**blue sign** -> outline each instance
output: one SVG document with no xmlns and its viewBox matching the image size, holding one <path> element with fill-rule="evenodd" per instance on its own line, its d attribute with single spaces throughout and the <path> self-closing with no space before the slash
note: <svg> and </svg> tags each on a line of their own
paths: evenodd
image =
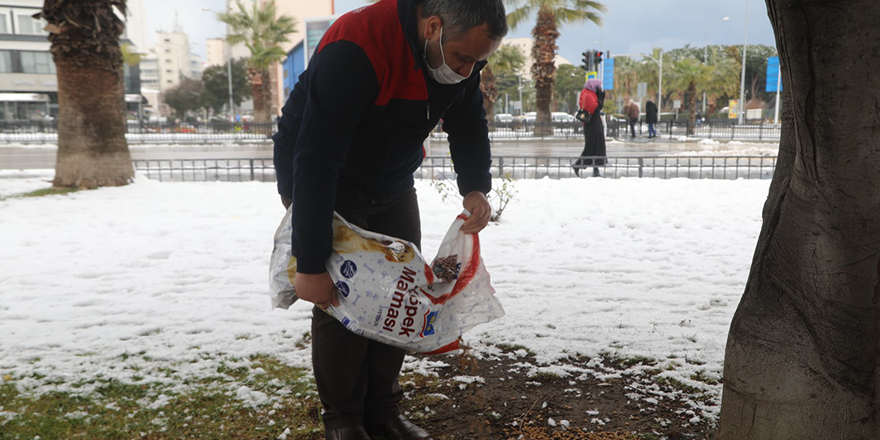
<svg viewBox="0 0 880 440">
<path fill-rule="evenodd" d="M 614 90 L 614 58 L 610 58 L 604 59 L 603 84 L 603 90 Z"/>
<path fill-rule="evenodd" d="M 766 88 L 765 92 L 773 92 L 782 91 L 782 85 L 780 81 L 780 70 L 779 59 L 778 56 L 768 58 L 767 69 Z"/>
</svg>

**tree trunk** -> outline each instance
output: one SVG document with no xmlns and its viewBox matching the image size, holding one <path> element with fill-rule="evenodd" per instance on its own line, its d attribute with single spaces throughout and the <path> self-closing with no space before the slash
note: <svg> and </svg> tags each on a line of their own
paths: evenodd
<svg viewBox="0 0 880 440">
<path fill-rule="evenodd" d="M 496 87 L 496 78 L 490 66 L 486 65 L 481 72 L 480 87 L 482 94 L 484 107 L 486 114 L 486 120 L 491 122 L 494 118 L 494 102 L 496 101 L 498 94 Z"/>
<path fill-rule="evenodd" d="M 764 221 L 745 291 L 732 322 L 726 350 L 723 396 L 718 440 L 880 439 L 880 423 L 877 413 L 880 402 L 880 288 L 880 191 L 876 190 L 880 172 L 880 98 L 880 57 L 875 53 L 880 36 L 880 3 L 875 0 L 831 1 L 767 0 L 768 10 L 776 35 L 783 72 L 783 129 L 777 166 L 763 214 Z"/>
<path fill-rule="evenodd" d="M 533 31 L 534 42 L 532 50 L 533 63 L 531 71 L 535 83 L 536 103 L 536 116 L 534 132 L 535 136 L 551 136 L 554 132 L 551 124 L 550 111 L 556 67 L 554 61 L 556 47 L 555 43 L 559 33 L 554 23 L 554 17 L 552 8 L 544 6 L 538 11 L 537 23 Z"/>
<path fill-rule="evenodd" d="M 259 127 L 270 122 L 269 111 L 271 103 L 271 98 L 270 83 L 267 71 L 249 68 L 248 72 L 250 79 L 252 90 L 252 95 L 254 110 L 254 122 Z"/>
<path fill-rule="evenodd" d="M 690 136 L 690 135 L 694 135 L 695 130 L 696 114 L 696 86 L 695 82 L 691 81 L 688 86 L 687 93 L 687 107 L 689 112 L 687 128 L 686 134 Z"/>
<path fill-rule="evenodd" d="M 58 125 L 58 147 L 53 185 L 59 187 L 95 188 L 101 186 L 119 186 L 128 184 L 134 176 L 132 160 L 125 137 L 124 93 L 121 69 L 110 71 L 106 69 L 94 69 L 88 61 L 82 65 L 72 62 L 63 55 L 55 56 L 57 73 L 59 108 Z"/>
</svg>

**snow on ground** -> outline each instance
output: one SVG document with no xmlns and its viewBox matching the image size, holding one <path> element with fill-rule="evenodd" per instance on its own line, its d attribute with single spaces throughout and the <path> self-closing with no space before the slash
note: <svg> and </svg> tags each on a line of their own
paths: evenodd
<svg viewBox="0 0 880 440">
<path fill-rule="evenodd" d="M 221 361 L 232 367 L 257 353 L 276 356 L 295 366 L 310 367 L 310 350 L 296 344 L 309 329 L 310 307 L 301 301 L 287 310 L 269 308 L 267 269 L 273 234 L 284 212 L 273 183 L 159 182 L 139 177 L 133 185 L 56 196 L 0 199 L 0 375 L 11 375 L 22 390 L 70 389 L 73 383 L 97 377 L 167 382 L 162 366 L 172 366 L 181 376 L 210 374 Z M 481 233 L 483 257 L 507 315 L 464 335 L 477 352 L 492 352 L 497 345 L 521 346 L 536 354 L 539 363 L 526 370 L 576 374 L 555 363 L 569 355 L 645 357 L 677 366 L 664 374 L 687 384 L 694 373 L 716 379 L 720 377 L 728 326 L 747 279 L 769 180 L 546 179 L 515 181 L 516 197 L 504 212 L 502 220 Z M 424 255 L 433 256 L 449 224 L 462 209 L 456 201 L 443 201 L 427 180 L 416 182 L 422 210 Z M 49 186 L 52 170 L 0 172 L 0 197 Z M 408 357 L 410 368 L 419 368 L 420 362 Z M 720 386 L 709 387 L 710 392 L 720 396 Z"/>
</svg>

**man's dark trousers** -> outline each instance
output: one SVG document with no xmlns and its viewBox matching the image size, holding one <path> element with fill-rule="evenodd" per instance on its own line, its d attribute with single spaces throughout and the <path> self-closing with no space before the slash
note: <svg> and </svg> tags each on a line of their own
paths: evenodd
<svg viewBox="0 0 880 440">
<path fill-rule="evenodd" d="M 318 390 L 324 409 L 323 418 L 326 431 L 354 425 L 379 425 L 400 414 L 397 404 L 402 399 L 403 393 L 397 380 L 405 354 L 404 350 L 359 336 L 351 332 L 331 316 L 315 306 L 313 310 L 312 329 L 312 350 L 313 366 Z M 413 243 L 420 248 L 421 231 L 417 197 L 414 191 L 385 204 L 371 204 L 365 207 L 349 208 L 337 206 L 337 212 L 351 223 L 367 230 L 403 239 Z"/>
</svg>

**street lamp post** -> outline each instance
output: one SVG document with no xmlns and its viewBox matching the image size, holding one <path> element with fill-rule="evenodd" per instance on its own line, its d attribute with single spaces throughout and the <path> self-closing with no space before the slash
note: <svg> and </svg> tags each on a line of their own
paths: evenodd
<svg viewBox="0 0 880 440">
<path fill-rule="evenodd" d="M 662 81 L 663 59 L 663 52 L 661 51 L 659 55 L 659 61 L 651 56 L 646 54 L 640 54 L 644 57 L 653 61 L 659 65 L 658 80 L 658 97 L 657 104 L 659 113 L 662 113 Z"/>
<path fill-rule="evenodd" d="M 745 108 L 744 97 L 744 91 L 746 68 L 747 43 L 748 21 L 748 0 L 746 0 L 746 8 L 744 40 L 742 59 L 742 67 L 741 80 L 740 97 L 738 105 L 738 123 L 742 124 L 744 120 L 744 112 Z"/>
<path fill-rule="evenodd" d="M 657 100 L 658 112 L 662 113 L 662 82 L 663 60 L 663 53 L 661 49 L 659 56 L 659 60 L 650 55 L 644 53 L 634 54 L 617 54 L 613 57 L 621 57 L 623 56 L 630 57 L 638 55 L 648 59 L 658 64 L 659 68 L 658 73 L 658 98 Z"/>
<path fill-rule="evenodd" d="M 228 96 L 229 100 L 228 105 L 228 118 L 230 122 L 232 122 L 234 113 L 233 107 L 232 64 L 232 57 L 230 52 L 230 48 L 227 42 L 224 40 L 223 44 L 224 48 L 224 54 L 227 59 L 228 92 Z"/>
<path fill-rule="evenodd" d="M 704 64 L 708 64 L 708 56 L 709 34 L 709 22 L 706 25 L 706 45 L 704 48 Z M 704 117 L 705 117 L 707 109 L 707 95 L 704 89 L 703 96 L 702 109 Z M 729 17 L 723 17 L 721 21 L 725 21 L 729 20 Z"/>
</svg>

